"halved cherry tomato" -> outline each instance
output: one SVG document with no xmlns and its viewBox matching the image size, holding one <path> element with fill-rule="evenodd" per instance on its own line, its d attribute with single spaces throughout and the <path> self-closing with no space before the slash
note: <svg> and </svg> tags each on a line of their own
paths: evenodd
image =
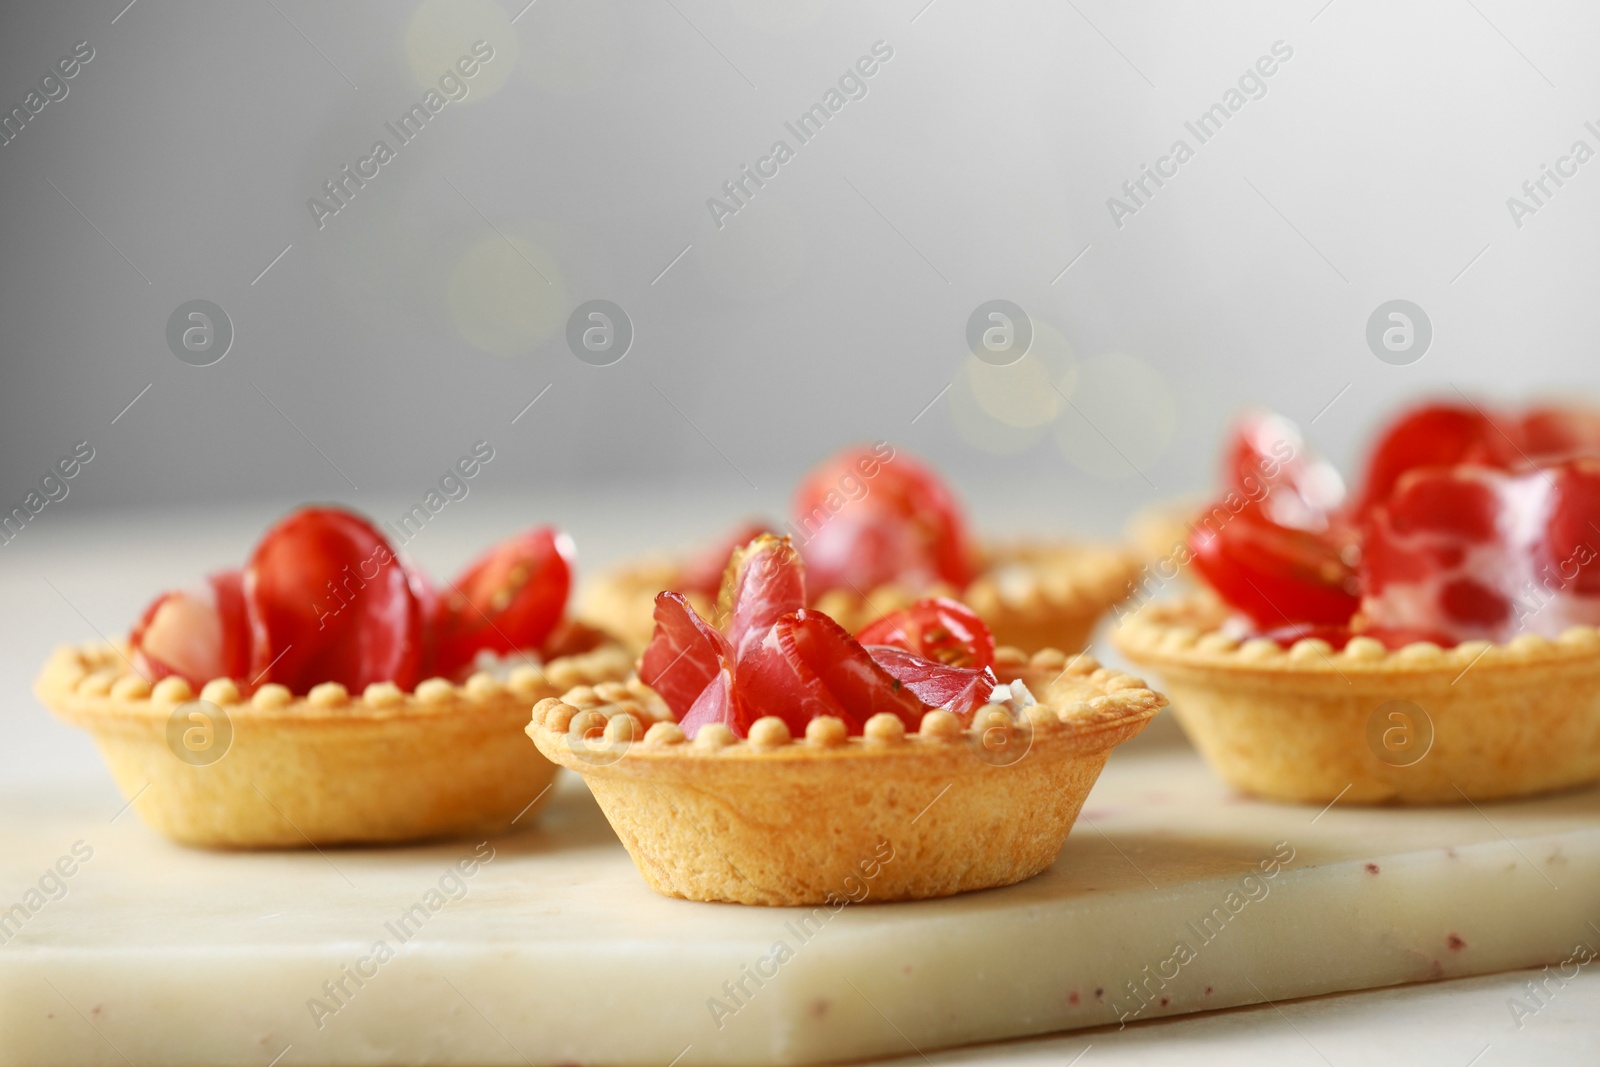
<svg viewBox="0 0 1600 1067">
<path fill-rule="evenodd" d="M 575 553 L 570 537 L 552 527 L 538 527 L 500 542 L 466 568 L 449 587 L 441 590 L 434 623 L 435 671 L 449 677 L 471 663 L 480 651 L 502 654 L 539 649 L 561 619 L 572 582 Z"/>
<path fill-rule="evenodd" d="M 338 682 L 356 693 L 372 682 L 391 681 L 407 690 L 416 684 L 422 652 L 423 618 L 414 575 L 378 530 L 361 517 L 337 508 L 319 507 L 300 510 L 274 526 L 257 546 L 244 572 L 243 595 L 253 630 L 251 671 L 255 681 L 280 683 L 299 694 L 322 682 Z"/>
<path fill-rule="evenodd" d="M 856 638 L 866 646 L 893 646 L 945 665 L 978 670 L 993 665 L 995 643 L 992 633 L 979 616 L 964 604 L 947 598 L 930 597 L 915 601 L 905 608 L 889 613 L 858 631 Z"/>
<path fill-rule="evenodd" d="M 674 586 L 678 591 L 700 593 L 714 598 L 720 590 L 723 577 L 734 551 L 760 536 L 776 529 L 772 524 L 749 520 L 741 524 L 686 561 L 678 575 Z"/>
<path fill-rule="evenodd" d="M 1315 533 L 1277 525 L 1247 510 L 1215 529 L 1201 524 L 1193 528 L 1188 547 L 1197 568 L 1222 599 L 1264 628 L 1293 623 L 1346 623 L 1360 604 L 1354 570 L 1344 556 L 1344 547 L 1336 535 Z"/>
<path fill-rule="evenodd" d="M 175 591 L 162 594 L 147 608 L 129 639 L 140 667 L 152 681 L 169 676 L 182 677 L 197 689 L 214 678 L 231 678 L 246 685 L 249 681 L 251 631 L 245 610 L 241 572 L 237 568 L 208 576 L 206 589 L 195 591 Z"/>
<path fill-rule="evenodd" d="M 793 504 L 796 529 L 805 535 L 801 549 L 807 560 L 815 592 L 855 585 L 865 590 L 894 581 L 910 584 L 943 581 L 961 589 L 973 579 L 974 555 L 960 505 L 949 489 L 930 469 L 883 444 L 841 451 L 811 471 L 798 485 Z"/>
</svg>

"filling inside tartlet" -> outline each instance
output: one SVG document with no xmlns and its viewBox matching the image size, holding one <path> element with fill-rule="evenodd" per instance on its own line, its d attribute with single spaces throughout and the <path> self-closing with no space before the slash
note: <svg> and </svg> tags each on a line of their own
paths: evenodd
<svg viewBox="0 0 1600 1067">
<path fill-rule="evenodd" d="M 1526 632 L 1554 638 L 1573 625 L 1600 624 L 1600 412 L 1550 407 L 1491 412 L 1471 404 L 1428 403 L 1403 412 L 1380 432 L 1361 481 L 1348 493 L 1337 471 L 1308 448 L 1294 424 L 1274 414 L 1249 413 L 1236 424 L 1224 455 L 1224 495 L 1191 522 L 1183 556 L 1235 615 L 1228 628 L 1240 636 L 1265 636 L 1286 645 L 1313 636 L 1341 649 L 1354 635 L 1370 636 L 1392 649 L 1423 640 L 1447 647 L 1471 640 L 1503 642 Z"/>
<path fill-rule="evenodd" d="M 355 692 L 374 682 L 391 682 L 407 692 L 428 677 L 456 678 L 510 654 L 545 657 L 573 638 L 562 625 L 576 557 L 569 536 L 551 527 L 534 528 L 495 545 L 441 590 L 413 563 L 395 552 L 386 537 L 362 516 L 334 507 L 309 507 L 293 513 L 266 532 L 243 567 L 212 574 L 203 588 L 165 592 L 147 607 L 130 638 L 137 666 L 151 680 L 176 675 L 198 688 L 214 678 L 231 678 L 246 690 L 274 682 L 302 695 L 321 682 L 336 682 Z"/>
<path fill-rule="evenodd" d="M 861 734 L 872 715 L 888 712 L 916 731 L 925 712 L 940 707 L 966 721 L 995 695 L 994 640 L 986 625 L 968 607 L 949 599 L 927 598 L 877 620 L 853 635 L 827 615 L 806 606 L 807 566 L 789 538 L 763 534 L 735 549 L 722 577 L 715 625 L 702 618 L 678 591 L 661 592 L 656 599 L 654 634 L 640 661 L 639 678 L 658 692 L 688 737 L 710 723 L 724 723 L 740 738 L 759 717 L 780 716 L 795 736 L 802 735 L 811 719 L 828 715 L 842 720 L 852 734 Z M 1007 689 L 1001 698 L 1023 698 Z"/>
<path fill-rule="evenodd" d="M 806 475 L 797 487 L 792 506 L 793 517 L 786 523 L 747 521 L 687 561 L 675 584 L 678 591 L 715 596 L 721 587 L 723 572 L 733 551 L 761 533 L 787 533 L 804 560 L 811 597 L 839 588 L 864 595 L 878 587 L 892 583 L 916 592 L 942 584 L 961 590 L 975 578 L 980 567 L 961 504 L 949 487 L 926 466 L 880 441 L 872 445 L 848 449 L 829 458 Z"/>
</svg>

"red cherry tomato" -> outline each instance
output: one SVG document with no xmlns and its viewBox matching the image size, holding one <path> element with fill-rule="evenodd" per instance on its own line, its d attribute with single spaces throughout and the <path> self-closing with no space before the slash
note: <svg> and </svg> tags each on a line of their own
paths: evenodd
<svg viewBox="0 0 1600 1067">
<path fill-rule="evenodd" d="M 1463 464 L 1518 470 L 1538 465 L 1548 465 L 1583 456 L 1600 456 L 1600 411 L 1574 405 L 1539 405 L 1519 413 L 1474 405 L 1445 402 L 1416 406 L 1399 415 L 1380 435 L 1370 460 L 1358 515 L 1364 515 L 1387 499 L 1405 472 L 1422 467 L 1447 467 Z"/>
<path fill-rule="evenodd" d="M 243 594 L 254 632 L 251 672 L 261 682 L 276 682 L 299 694 L 322 682 L 335 681 L 356 693 L 372 682 L 391 681 L 405 690 L 415 685 L 421 660 L 423 619 L 415 577 L 377 529 L 360 517 L 341 509 L 321 507 L 299 510 L 273 527 L 257 546 L 244 572 Z"/>
<path fill-rule="evenodd" d="M 468 566 L 449 587 L 441 590 L 434 625 L 435 670 L 449 677 L 472 663 L 480 650 L 500 654 L 539 649 L 562 617 L 571 586 L 575 553 L 570 537 L 551 527 L 539 527 L 500 542 Z"/>
<path fill-rule="evenodd" d="M 210 575 L 205 590 L 165 592 L 148 607 L 129 638 L 141 670 L 153 681 L 169 676 L 182 677 L 197 689 L 214 678 L 231 678 L 242 683 L 249 683 L 251 630 L 245 611 L 241 571 L 229 570 Z"/>
<path fill-rule="evenodd" d="M 923 598 L 902 609 L 890 613 L 861 629 L 855 636 L 865 646 L 892 646 L 948 666 L 979 670 L 993 665 L 995 644 L 993 635 L 976 613 L 962 603 L 946 598 Z"/>
<path fill-rule="evenodd" d="M 943 581 L 937 551 L 916 526 L 896 514 L 863 502 L 851 511 L 841 513 L 800 544 L 813 591 L 819 593 L 834 589 L 848 590 L 863 596 L 881 586 L 891 584 L 915 590 Z"/>
<path fill-rule="evenodd" d="M 682 592 L 694 592 L 713 597 L 718 595 L 724 575 L 734 551 L 774 529 L 773 525 L 751 520 L 743 523 L 686 561 L 677 577 L 675 588 Z"/>
<path fill-rule="evenodd" d="M 1354 571 L 1345 558 L 1339 537 L 1279 526 L 1245 510 L 1218 528 L 1198 524 L 1191 533 L 1189 548 L 1194 564 L 1220 597 L 1264 629 L 1295 623 L 1346 623 L 1360 604 Z"/>
<path fill-rule="evenodd" d="M 974 553 L 960 505 L 946 485 L 924 465 L 882 444 L 840 452 L 813 470 L 798 485 L 793 504 L 795 527 L 804 537 L 800 547 L 810 569 L 814 592 L 854 585 L 864 590 L 893 581 L 912 585 L 943 581 L 961 589 L 973 579 Z"/>
</svg>

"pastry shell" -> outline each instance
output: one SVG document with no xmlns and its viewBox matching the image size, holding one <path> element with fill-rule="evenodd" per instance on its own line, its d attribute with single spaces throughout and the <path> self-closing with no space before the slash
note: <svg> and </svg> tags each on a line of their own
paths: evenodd
<svg viewBox="0 0 1600 1067">
<path fill-rule="evenodd" d="M 1530 795 L 1600 781 L 1600 630 L 1576 626 L 1555 639 L 1526 634 L 1502 645 L 1475 640 L 1448 650 L 1424 641 L 1391 651 L 1372 638 L 1354 637 L 1338 652 L 1321 639 L 1303 639 L 1287 649 L 1265 638 L 1240 641 L 1221 630 L 1226 610 L 1206 595 L 1146 606 L 1111 634 L 1114 645 L 1132 662 L 1159 674 L 1181 725 L 1216 773 L 1232 785 L 1259 796 L 1307 803 L 1459 803 Z"/>
<path fill-rule="evenodd" d="M 929 711 L 914 734 L 894 715 L 878 714 L 866 723 L 865 736 L 847 736 L 843 721 L 824 717 L 811 721 L 804 738 L 792 738 L 781 718 L 760 718 L 741 741 L 724 726 L 707 726 L 688 742 L 653 691 L 635 679 L 619 686 L 580 688 L 536 705 L 528 732 L 544 756 L 581 774 L 649 886 L 665 895 L 695 900 L 779 906 L 828 904 L 841 899 L 884 901 L 928 898 L 1012 884 L 1032 877 L 1052 865 L 1112 748 L 1138 734 L 1166 701 L 1140 681 L 1100 667 L 1092 658 L 1045 650 L 1029 658 L 1016 649 L 1000 649 L 995 669 L 1002 681 L 1021 679 L 1042 701 L 1014 717 L 998 704 L 979 709 L 970 728 L 945 710 Z"/>
<path fill-rule="evenodd" d="M 512 669 L 505 681 L 483 671 L 458 684 L 439 678 L 423 681 L 407 694 L 391 683 L 376 683 L 353 695 L 338 683 L 324 683 L 301 697 L 274 683 L 245 697 L 232 679 L 213 679 L 197 695 L 182 678 L 167 677 L 151 685 L 132 668 L 127 649 L 105 644 L 58 648 L 36 681 L 35 694 L 60 718 L 91 733 L 122 793 L 150 828 L 182 844 L 221 848 L 269 848 L 398 841 L 501 830 L 522 819 L 551 783 L 557 768 L 543 759 L 531 760 L 518 737 L 533 703 L 577 685 L 625 676 L 632 664 L 623 648 L 606 640 L 582 652 Z M 187 729 L 210 731 L 196 737 L 219 747 L 216 758 L 179 756 Z"/>
<path fill-rule="evenodd" d="M 815 597 L 813 605 L 852 632 L 872 621 L 925 595 L 953 596 L 971 606 L 988 624 L 998 644 L 1031 652 L 1049 648 L 1078 650 L 1086 647 L 1098 619 L 1131 592 L 1141 564 L 1135 554 L 1114 546 L 1089 543 L 1016 542 L 991 544 L 983 550 L 979 576 L 963 590 L 941 585 L 920 592 L 889 584 L 864 592 L 834 589 Z M 647 645 L 653 632 L 654 597 L 676 585 L 680 566 L 673 560 L 655 559 L 624 566 L 598 577 L 588 588 L 581 607 L 582 616 L 639 652 Z M 715 600 L 696 593 L 686 596 L 703 618 L 713 618 Z"/>
<path fill-rule="evenodd" d="M 1189 541 L 1191 526 L 1204 515 L 1206 501 L 1199 497 L 1187 497 L 1182 499 L 1162 501 L 1145 507 L 1136 512 L 1126 525 L 1126 536 L 1131 543 L 1148 561 L 1157 562 L 1178 559 L 1185 551 Z"/>
</svg>

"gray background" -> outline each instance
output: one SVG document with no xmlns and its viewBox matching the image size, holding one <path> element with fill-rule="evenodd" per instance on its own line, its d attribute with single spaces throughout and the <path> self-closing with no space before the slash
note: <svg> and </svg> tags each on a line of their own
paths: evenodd
<svg viewBox="0 0 1600 1067">
<path fill-rule="evenodd" d="M 1374 421 L 1415 394 L 1570 395 L 1593 388 L 1600 160 L 1592 161 L 1518 230 L 1504 202 L 1600 120 L 1600 7 L 1575 2 L 1318 0 L 1189 4 L 1022 0 L 572 0 L 433 2 L 5 0 L 0 5 L 0 109 L 9 110 L 80 40 L 97 55 L 0 155 L 0 505 L 7 512 L 77 440 L 91 441 L 97 457 L 0 558 L 0 782 L 106 780 L 88 736 L 49 717 L 26 690 L 50 644 L 124 631 L 153 592 L 241 558 L 263 525 L 297 500 L 331 498 L 394 518 L 479 438 L 493 442 L 498 458 L 407 550 L 441 571 L 519 525 L 552 519 L 570 526 L 589 566 L 658 544 L 686 543 L 746 511 L 777 512 L 798 473 L 843 440 L 886 438 L 945 466 L 987 529 L 1116 529 L 1136 506 L 1205 485 L 1221 425 L 1243 403 L 1280 408 L 1347 468 Z M 304 204 L 480 36 L 498 50 L 466 101 L 451 104 L 320 232 Z M 750 205 L 718 232 L 704 203 L 880 39 L 896 55 Z M 1280 39 L 1295 57 L 1121 230 L 1104 203 Z M 1040 335 L 1034 355 L 976 378 L 964 338 L 971 309 L 999 297 L 1028 309 Z M 566 313 L 595 297 L 627 308 L 638 335 L 628 356 L 609 368 L 583 364 L 564 345 Z M 232 352 L 210 368 L 182 364 L 164 341 L 169 314 L 194 298 L 225 307 L 237 331 Z M 1403 1024 L 1420 1036 L 1499 1012 L 1512 983 L 1479 978 L 1471 987 L 1425 987 Z M 1391 299 L 1414 300 L 1433 320 L 1433 347 L 1411 366 L 1383 364 L 1364 342 L 1370 312 Z M 1538 1027 L 1586 1017 L 1564 996 Z M 1341 1046 L 1330 1025 L 1305 1022 L 1318 1047 Z M 1181 1025 L 1230 1026 L 1244 1011 Z"/>
<path fill-rule="evenodd" d="M 0 106 L 9 111 L 80 40 L 96 55 L 0 154 L 0 511 L 9 512 L 79 440 L 97 455 L 0 556 L 0 779 L 38 782 L 103 775 L 88 737 L 47 715 L 27 689 L 52 644 L 123 634 L 156 592 L 242 560 L 265 526 L 299 501 L 334 499 L 393 522 L 480 439 L 496 458 L 405 550 L 429 571 L 448 574 L 491 541 L 537 521 L 563 524 L 579 544 L 582 575 L 642 550 L 693 543 L 745 514 L 781 517 L 797 475 L 842 442 L 883 438 L 943 466 L 985 530 L 1115 533 L 1138 507 L 1205 486 L 1228 415 L 1250 402 L 1284 411 L 1348 469 L 1373 423 L 1411 396 L 1572 395 L 1593 386 L 1600 160 L 1591 161 L 1518 229 L 1505 201 L 1562 154 L 1600 114 L 1599 9 L 1504 2 L 1149 5 L 938 0 L 873 4 L 784 0 L 417 0 L 319 5 L 297 0 L 5 4 L 0 21 Z M 352 164 L 480 37 L 496 56 L 320 231 L 306 204 L 344 164 Z M 980 363 L 966 347 L 968 316 L 992 299 L 1013 300 L 1033 319 L 1034 348 L 1007 368 Z M 168 317 L 197 298 L 222 306 L 236 330 L 231 351 L 213 366 L 190 366 L 167 347 Z M 622 361 L 594 367 L 567 348 L 567 316 L 594 298 L 623 306 L 636 334 Z M 1422 359 L 1401 367 L 1379 360 L 1365 340 L 1373 309 L 1399 298 L 1423 307 L 1435 337 Z M 895 53 L 808 144 L 785 130 L 880 40 Z M 1207 144 L 1185 130 L 1281 40 L 1294 54 Z M 718 230 L 705 202 L 784 137 L 795 156 Z M 1119 229 L 1106 202 L 1182 137 L 1196 154 Z"/>
<path fill-rule="evenodd" d="M 497 445 L 496 493 L 666 480 L 743 492 L 771 511 L 803 468 L 842 440 L 884 437 L 944 464 L 961 484 L 1026 476 L 1070 512 L 1082 500 L 1120 512 L 1208 479 L 1219 427 L 1241 403 L 1266 403 L 1300 420 L 1335 458 L 1348 463 L 1373 420 L 1413 392 L 1565 393 L 1592 385 L 1599 159 L 1516 229 L 1504 201 L 1568 147 L 1600 113 L 1600 72 L 1591 61 L 1600 10 L 1582 4 L 1360 2 L 1186 4 L 594 0 L 350 3 L 113 1 L 6 5 L 0 36 L 0 102 L 11 107 L 81 39 L 96 56 L 0 155 L 0 296 L 5 386 L 0 392 L 0 500 L 8 508 L 80 438 L 99 453 L 58 511 L 255 499 L 413 500 L 477 438 Z M 464 102 L 452 103 L 320 232 L 305 203 L 480 36 L 498 50 Z M 719 232 L 704 202 L 767 146 L 879 39 L 895 58 Z M 1295 54 L 1142 211 L 1114 227 L 1105 200 L 1161 153 L 1279 39 Z M 1017 301 L 1042 327 L 1034 355 L 973 387 L 963 335 L 970 310 L 995 296 Z M 628 357 L 610 368 L 584 365 L 564 345 L 565 314 L 596 296 L 627 308 L 638 334 Z M 230 355 L 201 369 L 176 360 L 163 340 L 168 314 L 194 297 L 220 303 L 237 329 Z M 1420 303 L 1436 331 L 1426 358 L 1406 368 L 1380 363 L 1363 341 L 1368 313 L 1393 297 Z"/>
</svg>

